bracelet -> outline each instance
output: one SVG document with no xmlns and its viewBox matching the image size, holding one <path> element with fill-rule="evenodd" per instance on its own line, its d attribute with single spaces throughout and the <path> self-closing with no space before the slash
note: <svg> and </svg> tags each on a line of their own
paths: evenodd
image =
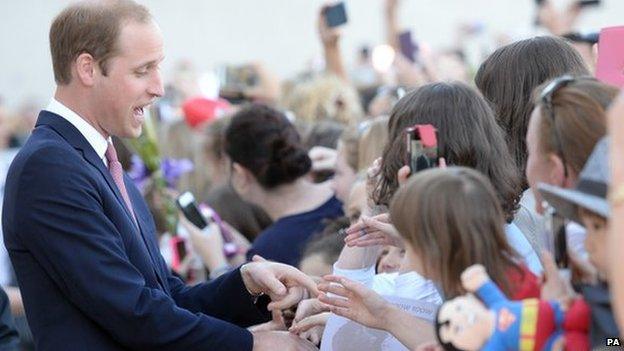
<svg viewBox="0 0 624 351">
<path fill-rule="evenodd" d="M 621 205 L 624 204 L 624 183 L 618 185 L 613 188 L 612 189 L 609 194 L 609 201 L 612 207 L 616 207 Z"/>
<path fill-rule="evenodd" d="M 260 297 L 264 296 L 266 294 L 262 292 L 261 292 L 257 294 L 253 294 L 250 292 L 249 292 L 251 296 L 253 299 L 253 304 L 257 304 Z"/>
</svg>

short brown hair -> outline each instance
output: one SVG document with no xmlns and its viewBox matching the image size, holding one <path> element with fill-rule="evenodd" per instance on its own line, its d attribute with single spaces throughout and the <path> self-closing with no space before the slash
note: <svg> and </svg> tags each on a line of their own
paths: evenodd
<svg viewBox="0 0 624 351">
<path fill-rule="evenodd" d="M 112 0 L 108 1 L 88 2 L 84 1 L 68 6 L 55 18 L 51 26 L 49 34 L 50 46 L 55 80 L 57 84 L 62 85 L 69 84 L 71 80 L 71 64 L 81 53 L 89 53 L 97 62 L 105 76 L 107 72 L 107 61 L 117 53 L 117 43 L 122 23 L 131 20 L 141 23 L 145 23 L 152 18 L 147 8 L 130 0 Z"/>
<path fill-rule="evenodd" d="M 506 279 L 510 269 L 519 269 L 517 255 L 508 243 L 504 231 L 505 218 L 497 197 L 492 186 L 486 177 L 474 170 L 463 167 L 450 167 L 445 169 L 433 169 L 422 171 L 411 177 L 405 185 L 399 188 L 392 201 L 390 208 L 391 221 L 407 243 L 424 263 L 425 277 L 433 280 L 440 284 L 445 298 L 452 298 L 465 292 L 461 285 L 460 275 L 468 267 L 474 264 L 483 264 L 492 278 L 508 296 L 515 283 Z"/>
<path fill-rule="evenodd" d="M 554 121 L 552 117 L 552 112 L 546 109 L 539 96 L 543 89 L 548 83 L 544 84 L 536 89 L 534 101 L 536 106 L 540 107 L 539 130 L 539 149 L 542 155 L 563 153 L 560 157 L 566 160 L 566 164 L 575 174 L 579 174 L 597 143 L 607 133 L 606 122 L 606 111 L 611 103 L 618 93 L 618 89 L 593 79 L 580 78 L 553 92 L 552 97 L 552 104 L 554 111 Z M 561 146 L 561 150 L 559 150 L 558 142 Z"/>
</svg>

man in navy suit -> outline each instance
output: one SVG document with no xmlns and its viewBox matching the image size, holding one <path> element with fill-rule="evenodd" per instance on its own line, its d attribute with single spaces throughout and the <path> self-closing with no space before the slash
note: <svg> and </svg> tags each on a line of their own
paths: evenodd
<svg viewBox="0 0 624 351">
<path fill-rule="evenodd" d="M 51 52 L 57 89 L 51 103 L 40 115 L 33 133 L 12 164 L 7 178 L 2 218 L 5 240 L 20 286 L 28 319 L 38 350 L 307 350 L 310 345 L 287 333 L 267 332 L 250 332 L 243 327 L 267 320 L 266 301 L 261 307 L 256 304 L 261 293 L 270 296 L 276 308 L 283 308 L 300 300 L 305 289 L 315 290 L 312 280 L 292 267 L 270 262 L 252 262 L 208 284 L 188 287 L 170 273 L 161 257 L 156 243 L 154 222 L 141 195 L 122 171 L 111 142 L 111 136 L 136 137 L 140 135 L 146 107 L 163 94 L 159 64 L 163 59 L 162 35 L 147 9 L 129 0 L 119 0 L 99 3 L 80 3 L 67 8 L 56 17 L 50 31 Z"/>
</svg>

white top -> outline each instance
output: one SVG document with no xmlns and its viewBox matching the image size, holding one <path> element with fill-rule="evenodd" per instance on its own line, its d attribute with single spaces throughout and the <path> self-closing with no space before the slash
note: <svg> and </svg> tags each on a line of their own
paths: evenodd
<svg viewBox="0 0 624 351">
<path fill-rule="evenodd" d="M 536 200 L 532 191 L 530 188 L 523 193 L 519 203 L 519 208 L 514 217 L 513 223 L 517 226 L 527 239 L 535 251 L 539 253 L 545 248 L 547 247 L 547 240 L 543 235 L 543 231 L 542 231 L 544 220 L 543 216 L 537 213 L 535 209 Z"/>
<path fill-rule="evenodd" d="M 577 223 L 570 220 L 566 225 L 566 231 L 567 245 L 568 249 L 575 253 L 580 258 L 584 260 L 588 260 L 589 256 L 585 246 L 585 240 L 587 235 L 586 228 Z"/>
<path fill-rule="evenodd" d="M 339 269 L 335 263 L 332 274 L 342 276 L 361 283 L 381 295 L 413 299 L 435 304 L 440 305 L 443 301 L 435 286 L 432 281 L 426 279 L 414 271 L 402 274 L 396 273 L 389 273 L 375 274 L 375 266 L 361 269 Z"/>
<path fill-rule="evenodd" d="M 49 104 L 45 109 L 45 110 L 56 114 L 62 117 L 78 129 L 78 130 L 85 138 L 95 151 L 97 155 L 101 158 L 106 166 L 108 166 L 105 154 L 108 147 L 108 143 L 113 141 L 111 138 L 105 139 L 94 127 L 72 110 L 54 98 L 52 98 Z"/>
<path fill-rule="evenodd" d="M 505 226 L 505 232 L 508 243 L 519 255 L 529 270 L 537 276 L 541 275 L 543 271 L 543 267 L 539 258 L 539 257 L 525 236 L 515 224 L 512 223 Z"/>
</svg>

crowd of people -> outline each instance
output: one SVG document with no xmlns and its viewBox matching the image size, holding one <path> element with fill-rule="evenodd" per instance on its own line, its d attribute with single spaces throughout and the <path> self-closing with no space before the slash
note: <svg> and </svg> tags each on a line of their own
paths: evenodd
<svg viewBox="0 0 624 351">
<path fill-rule="evenodd" d="M 0 172 L 3 199 L 0 263 L 1 350 L 357 350 L 587 350 L 618 342 L 624 324 L 624 268 L 618 260 L 624 237 L 624 91 L 595 77 L 596 43 L 573 31 L 583 7 L 575 3 L 561 13 L 549 0 L 539 3 L 537 21 L 550 34 L 512 41 L 504 40 L 474 67 L 467 58 L 463 41 L 476 30 L 462 25 L 454 48 L 406 47 L 399 22 L 400 0 L 384 0 L 382 15 L 386 37 L 382 48 L 363 47 L 353 68 L 346 65 L 340 47 L 343 33 L 326 19 L 330 6 L 319 8 L 317 27 L 325 64 L 322 71 L 309 70 L 283 82 L 262 63 L 223 68 L 219 95 L 209 97 L 199 89 L 199 75 L 189 62 L 180 63 L 173 78 L 164 83 L 160 71 L 163 55 L 161 31 L 147 8 L 130 0 L 75 2 L 56 16 L 50 30 L 50 46 L 57 90 L 38 117 L 31 107 L 13 114 L 0 107 Z M 185 192 L 193 193 L 200 220 L 173 205 Z M 378 48 L 391 56 L 385 67 L 374 59 Z M 434 156 L 417 153 L 432 141 Z M 415 157 L 428 160 L 425 169 L 416 168 Z M 421 132 L 417 144 L 410 137 L 415 130 Z"/>
</svg>

